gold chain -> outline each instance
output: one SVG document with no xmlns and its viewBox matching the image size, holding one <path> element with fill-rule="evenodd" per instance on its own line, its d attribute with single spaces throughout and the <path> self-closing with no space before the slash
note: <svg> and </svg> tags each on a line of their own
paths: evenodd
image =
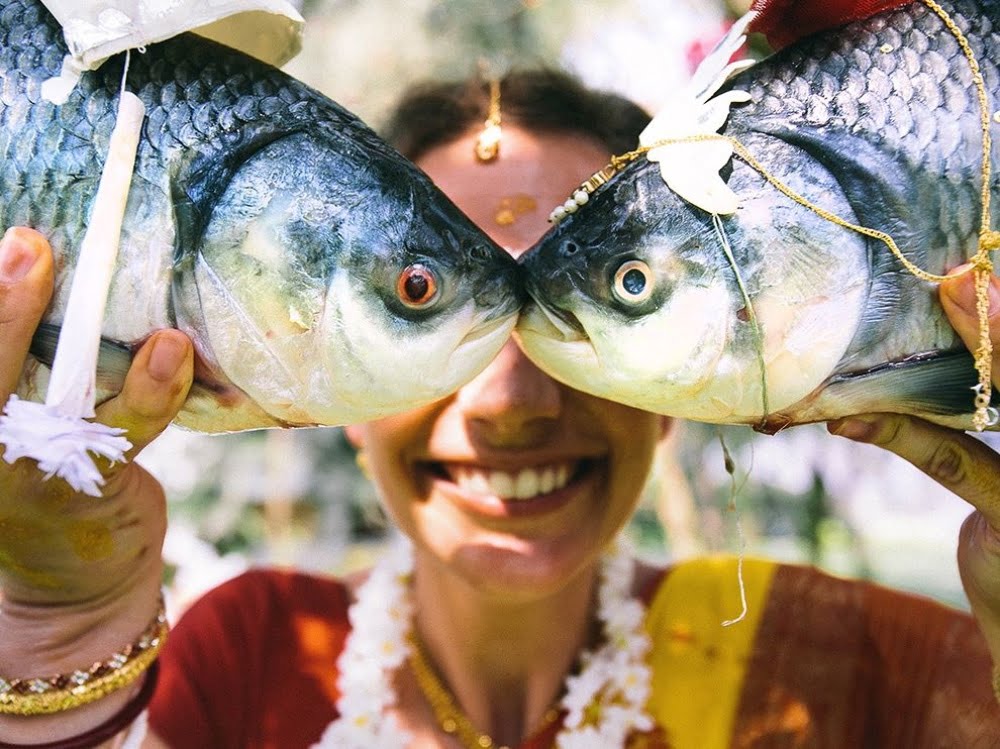
<svg viewBox="0 0 1000 749">
<path fill-rule="evenodd" d="M 951 275 L 938 275 L 922 269 L 907 258 L 889 234 L 850 222 L 813 203 L 793 190 L 772 174 L 735 137 L 719 134 L 707 134 L 661 140 L 612 158 L 610 163 L 580 187 L 590 194 L 629 163 L 642 155 L 662 146 L 688 142 L 721 140 L 729 142 L 737 155 L 788 198 L 810 210 L 822 218 L 844 228 L 883 242 L 907 271 L 922 280 L 936 284 L 972 271 L 975 275 L 976 308 L 979 326 L 979 344 L 974 356 L 979 379 L 974 400 L 975 410 L 972 423 L 978 432 L 990 425 L 989 407 L 992 388 L 992 345 L 989 328 L 989 289 L 993 268 L 991 252 L 1000 249 L 1000 232 L 991 230 L 991 149 L 989 99 L 979 64 L 967 39 L 944 9 L 933 0 L 922 0 L 944 23 L 959 45 L 971 69 L 979 105 L 982 136 L 982 181 L 980 194 L 982 210 L 977 252 L 968 261 L 969 267 Z"/>
<path fill-rule="evenodd" d="M 441 682 L 430 663 L 416 634 L 412 630 L 408 636 L 408 643 L 410 647 L 410 664 L 421 692 L 431 707 L 440 728 L 447 734 L 454 737 L 465 749 L 509 749 L 509 747 L 497 745 L 489 735 L 478 731 L 464 713 L 456 704 L 450 692 Z M 546 713 L 540 726 L 533 731 L 532 735 L 541 731 L 557 720 L 561 713 L 553 706 Z"/>
</svg>

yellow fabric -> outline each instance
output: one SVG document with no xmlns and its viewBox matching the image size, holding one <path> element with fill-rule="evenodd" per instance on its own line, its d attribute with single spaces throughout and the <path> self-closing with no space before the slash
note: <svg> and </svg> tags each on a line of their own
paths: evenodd
<svg viewBox="0 0 1000 749">
<path fill-rule="evenodd" d="M 665 730 L 671 749 L 725 749 L 729 746 L 746 667 L 763 613 L 776 563 L 764 560 L 745 560 L 743 572 L 749 612 L 741 622 L 725 627 L 721 622 L 737 617 L 742 609 L 737 576 L 737 558 L 728 556 L 704 558 L 681 563 L 669 573 L 654 597 L 647 615 L 646 627 L 653 641 L 650 663 L 653 674 L 649 712 Z"/>
</svg>

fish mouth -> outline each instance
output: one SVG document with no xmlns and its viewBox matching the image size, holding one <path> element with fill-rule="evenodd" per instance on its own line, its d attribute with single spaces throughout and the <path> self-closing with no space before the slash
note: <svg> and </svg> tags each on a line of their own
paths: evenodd
<svg viewBox="0 0 1000 749">
<path fill-rule="evenodd" d="M 463 337 L 459 343 L 459 347 L 478 342 L 488 338 L 491 339 L 505 327 L 507 335 L 511 332 L 515 325 L 518 317 L 517 310 L 515 310 L 506 314 L 489 319 L 479 323 Z"/>
<path fill-rule="evenodd" d="M 537 301 L 531 301 L 525 305 L 518 327 L 519 331 L 526 332 L 565 343 L 572 343 L 589 340 L 587 333 L 577 317 L 571 312 L 551 308 Z"/>
</svg>

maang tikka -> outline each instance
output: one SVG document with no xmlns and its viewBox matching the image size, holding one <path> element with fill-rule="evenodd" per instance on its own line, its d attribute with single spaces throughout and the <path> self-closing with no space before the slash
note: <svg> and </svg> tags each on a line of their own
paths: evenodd
<svg viewBox="0 0 1000 749">
<path fill-rule="evenodd" d="M 501 142 L 500 81 L 496 78 L 491 78 L 489 82 L 490 90 L 490 98 L 487 118 L 482 131 L 476 140 L 474 148 L 477 160 L 484 162 L 490 162 L 498 158 Z"/>
</svg>

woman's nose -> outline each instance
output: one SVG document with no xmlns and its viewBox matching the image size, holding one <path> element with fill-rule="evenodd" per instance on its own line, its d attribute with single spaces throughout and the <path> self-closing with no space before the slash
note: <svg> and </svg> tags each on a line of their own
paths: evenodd
<svg viewBox="0 0 1000 749">
<path fill-rule="evenodd" d="M 495 447 L 529 447 L 543 439 L 556 423 L 561 413 L 563 393 L 559 384 L 531 363 L 515 342 L 511 339 L 483 372 L 457 392 L 457 401 L 470 430 L 474 436 Z"/>
</svg>

